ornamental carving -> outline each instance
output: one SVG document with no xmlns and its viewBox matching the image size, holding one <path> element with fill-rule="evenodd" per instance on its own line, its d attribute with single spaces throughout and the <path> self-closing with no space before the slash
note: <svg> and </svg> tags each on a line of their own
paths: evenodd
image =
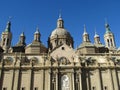
<svg viewBox="0 0 120 90">
<path fill-rule="evenodd" d="M 89 58 L 85 57 L 80 57 L 81 63 L 87 63 L 87 65 L 92 65 L 96 63 L 96 59 L 95 59 L 92 57 L 87 57 Z"/>
<path fill-rule="evenodd" d="M 30 60 L 26 57 L 22 57 L 21 60 L 21 64 L 24 65 L 29 65 L 30 64 Z"/>
<path fill-rule="evenodd" d="M 59 63 L 63 65 L 71 64 L 70 63 L 70 62 L 66 57 L 62 57 L 59 59 Z"/>
<path fill-rule="evenodd" d="M 114 61 L 116 65 L 120 65 L 120 59 L 115 59 L 115 61 Z"/>
<path fill-rule="evenodd" d="M 11 65 L 13 62 L 13 58 L 11 57 L 6 57 L 4 60 L 4 64 L 7 65 Z"/>
<path fill-rule="evenodd" d="M 30 60 L 31 63 L 35 65 L 36 64 L 38 63 L 38 58 L 34 57 L 33 56 Z"/>
</svg>

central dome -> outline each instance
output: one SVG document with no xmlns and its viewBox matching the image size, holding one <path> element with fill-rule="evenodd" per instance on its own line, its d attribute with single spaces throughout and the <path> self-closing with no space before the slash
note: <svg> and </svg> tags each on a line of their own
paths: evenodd
<svg viewBox="0 0 120 90">
<path fill-rule="evenodd" d="M 57 25 L 56 29 L 53 30 L 48 40 L 48 42 L 49 50 L 53 50 L 57 47 L 63 44 L 67 44 L 68 46 L 73 47 L 73 39 L 70 34 L 64 27 L 64 22 L 62 18 L 60 16 L 57 21 Z"/>
<path fill-rule="evenodd" d="M 64 36 L 65 35 L 70 36 L 70 34 L 66 29 L 62 28 L 57 28 L 54 30 L 53 31 L 50 36 L 51 37 L 58 35 L 59 36 Z"/>
</svg>

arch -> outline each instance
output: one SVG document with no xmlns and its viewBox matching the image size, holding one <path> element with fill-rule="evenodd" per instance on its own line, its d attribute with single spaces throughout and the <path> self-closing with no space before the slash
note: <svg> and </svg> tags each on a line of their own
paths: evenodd
<svg viewBox="0 0 120 90">
<path fill-rule="evenodd" d="M 70 80 L 68 76 L 69 75 L 63 75 L 61 78 L 61 90 L 70 90 Z"/>
<path fill-rule="evenodd" d="M 62 57 L 59 59 L 59 63 L 65 65 L 70 64 L 70 62 L 66 57 Z"/>
</svg>

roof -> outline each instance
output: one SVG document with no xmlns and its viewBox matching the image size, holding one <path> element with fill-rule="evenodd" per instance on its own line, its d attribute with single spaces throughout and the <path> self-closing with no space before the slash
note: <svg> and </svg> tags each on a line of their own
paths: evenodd
<svg viewBox="0 0 120 90">
<path fill-rule="evenodd" d="M 94 45 L 92 43 L 88 42 L 84 42 L 77 48 L 88 47 L 94 47 Z"/>
<path fill-rule="evenodd" d="M 51 37 L 58 35 L 62 36 L 63 35 L 72 36 L 70 34 L 66 29 L 62 28 L 55 28 L 57 29 L 53 30 L 50 36 Z"/>
</svg>

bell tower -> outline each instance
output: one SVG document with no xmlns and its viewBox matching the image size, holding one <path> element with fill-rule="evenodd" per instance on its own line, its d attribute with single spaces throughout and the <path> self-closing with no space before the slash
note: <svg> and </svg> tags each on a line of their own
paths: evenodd
<svg viewBox="0 0 120 90">
<path fill-rule="evenodd" d="M 1 46 L 3 49 L 5 54 L 6 52 L 7 54 L 9 47 L 10 49 L 12 37 L 11 28 L 11 23 L 12 22 L 8 21 L 6 28 L 4 32 L 2 32 L 1 41 Z"/>
<path fill-rule="evenodd" d="M 116 48 L 115 42 L 114 35 L 111 31 L 108 23 L 106 23 L 105 26 L 106 31 L 104 35 L 105 46 L 108 48 L 109 48 L 110 51 L 114 51 Z"/>
</svg>

